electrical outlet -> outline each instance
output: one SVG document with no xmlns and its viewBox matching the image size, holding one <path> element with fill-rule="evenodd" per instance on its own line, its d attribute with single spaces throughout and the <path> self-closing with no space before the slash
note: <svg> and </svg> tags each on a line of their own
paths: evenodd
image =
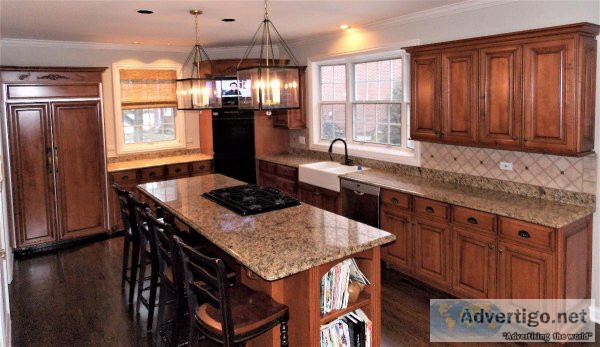
<svg viewBox="0 0 600 347">
<path fill-rule="evenodd" d="M 513 164 L 509 162 L 500 162 L 499 166 L 501 170 L 510 171 L 514 170 L 513 169 Z"/>
<path fill-rule="evenodd" d="M 306 144 L 306 141 L 305 136 L 299 136 L 298 139 L 299 143 L 302 144 Z"/>
</svg>

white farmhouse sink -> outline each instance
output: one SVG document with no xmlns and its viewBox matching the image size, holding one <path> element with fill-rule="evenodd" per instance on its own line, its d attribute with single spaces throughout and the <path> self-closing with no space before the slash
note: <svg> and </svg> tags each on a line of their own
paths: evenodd
<svg viewBox="0 0 600 347">
<path fill-rule="evenodd" d="M 319 162 L 308 164 L 299 165 L 299 181 L 316 186 L 338 192 L 340 191 L 340 181 L 339 176 L 348 173 L 358 171 L 358 166 L 347 166 L 336 162 L 329 161 L 325 162 Z"/>
</svg>

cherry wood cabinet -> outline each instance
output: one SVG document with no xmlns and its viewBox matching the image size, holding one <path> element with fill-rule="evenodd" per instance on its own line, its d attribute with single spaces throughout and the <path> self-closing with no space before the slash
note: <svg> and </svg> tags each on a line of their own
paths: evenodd
<svg viewBox="0 0 600 347">
<path fill-rule="evenodd" d="M 521 45 L 505 45 L 507 46 L 489 47 L 480 49 L 479 66 L 479 96 L 480 100 L 479 111 L 479 139 L 480 143 L 501 148 L 518 148 L 521 144 L 521 86 L 522 66 L 521 62 L 522 50 Z"/>
<path fill-rule="evenodd" d="M 52 245 L 66 240 L 106 232 L 108 227 L 107 188 L 101 94 L 101 74 L 106 68 L 27 68 L 2 66 L 0 70 L 3 86 L 7 92 L 4 102 L 7 117 L 6 124 L 8 154 L 4 162 L 10 173 L 9 205 L 12 213 L 10 224 L 14 232 L 15 247 L 19 250 L 26 248 Z"/>
<path fill-rule="evenodd" d="M 389 266 L 432 286 L 456 296 L 467 298 L 589 298 L 591 294 L 591 251 L 592 215 L 561 228 L 552 228 L 464 207 L 452 205 L 382 188 L 381 196 L 380 224 L 382 229 L 394 234 L 397 240 L 382 249 L 382 260 Z"/>
<path fill-rule="evenodd" d="M 448 223 L 435 220 L 418 217 L 415 218 L 414 233 L 414 259 L 415 265 L 413 270 L 416 276 L 423 281 L 443 287 L 450 287 L 450 253 L 451 249 L 450 238 L 450 227 Z"/>
<path fill-rule="evenodd" d="M 440 131 L 441 125 L 440 113 L 441 81 L 441 54 L 437 52 L 418 53 L 416 52 L 411 55 L 411 137 L 416 140 L 438 140 L 442 137 Z"/>
<path fill-rule="evenodd" d="M 298 192 L 298 169 L 296 168 L 278 164 L 265 161 L 259 161 L 259 172 L 258 183 L 261 185 L 271 187 L 277 189 L 290 196 L 296 197 Z"/>
<path fill-rule="evenodd" d="M 442 140 L 447 143 L 466 144 L 475 144 L 477 140 L 477 109 L 478 97 L 477 99 L 478 74 L 478 51 L 475 49 L 442 52 Z"/>
<path fill-rule="evenodd" d="M 406 48 L 411 55 L 411 138 L 415 140 L 574 156 L 585 155 L 593 150 L 595 101 L 596 55 L 596 37 L 600 32 L 600 26 L 588 23 L 582 23 L 556 27 Z"/>
<path fill-rule="evenodd" d="M 326 189 L 301 182 L 298 182 L 298 199 L 302 202 L 337 214 L 341 214 L 341 198 L 340 193 Z"/>
</svg>

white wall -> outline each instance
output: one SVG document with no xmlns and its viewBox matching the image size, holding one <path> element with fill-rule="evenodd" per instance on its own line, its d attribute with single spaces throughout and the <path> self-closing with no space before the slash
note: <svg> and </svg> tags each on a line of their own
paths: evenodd
<svg viewBox="0 0 600 347">
<path fill-rule="evenodd" d="M 188 53 L 173 51 L 142 51 L 138 49 L 116 49 L 109 47 L 97 47 L 93 45 L 69 45 L 58 42 L 54 44 L 49 42 L 5 40 L 0 49 L 0 64 L 5 65 L 30 66 L 73 66 L 96 67 L 108 67 L 103 74 L 103 96 L 107 152 L 108 156 L 116 156 L 112 74 L 111 67 L 113 63 L 168 64 L 183 64 Z M 193 112 L 186 112 L 186 148 L 200 148 L 198 113 Z"/>
<path fill-rule="evenodd" d="M 486 5 L 476 4 L 469 7 L 465 5 L 451 6 L 445 9 L 432 11 L 363 27 L 359 27 L 329 35 L 298 41 L 291 44 L 294 53 L 302 64 L 308 64 L 308 59 L 381 48 L 399 48 L 396 43 L 419 40 L 420 44 L 424 44 L 539 28 L 582 22 L 600 23 L 600 2 L 596 0 L 582 1 L 530 1 L 499 1 L 491 2 Z M 596 301 L 596 321 L 600 322 L 600 210 L 598 202 L 594 219 L 593 274 L 592 296 Z M 596 152 L 600 151 L 600 102 L 596 102 Z M 597 100 L 600 100 L 600 66 L 597 70 Z M 599 176 L 596 182 L 600 182 L 600 166 L 596 168 Z M 597 184 L 597 196 L 600 196 L 600 184 Z M 291 141 L 299 141 L 297 137 Z M 600 48 L 597 56 L 600 57 Z M 297 135 L 303 135 L 301 131 Z"/>
</svg>

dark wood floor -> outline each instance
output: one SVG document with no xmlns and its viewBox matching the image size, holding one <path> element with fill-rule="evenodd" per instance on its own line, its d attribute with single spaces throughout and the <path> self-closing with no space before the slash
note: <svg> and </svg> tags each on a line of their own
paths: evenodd
<svg viewBox="0 0 600 347">
<path fill-rule="evenodd" d="M 144 346 L 151 344 L 145 330 L 146 316 L 143 307 L 140 317 L 136 316 L 127 305 L 126 296 L 120 285 L 120 268 L 122 253 L 122 237 L 15 261 L 14 280 L 10 287 L 10 294 L 12 317 L 12 340 L 14 346 Z M 407 281 L 395 271 L 382 269 L 382 325 L 383 346 L 429 346 L 429 299 L 446 297 L 443 293 Z M 597 325 L 597 337 L 600 332 Z M 595 344 L 584 344 L 589 347 Z"/>
</svg>

